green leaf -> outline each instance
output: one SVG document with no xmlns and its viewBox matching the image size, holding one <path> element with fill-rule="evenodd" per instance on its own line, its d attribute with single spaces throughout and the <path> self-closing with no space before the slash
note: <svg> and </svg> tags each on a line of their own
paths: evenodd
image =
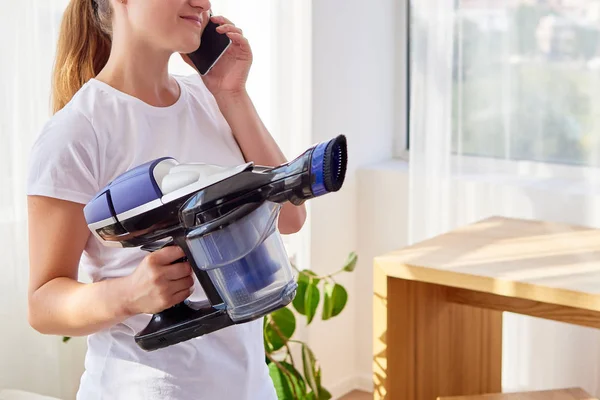
<svg viewBox="0 0 600 400">
<path fill-rule="evenodd" d="M 308 400 L 329 400 L 333 397 L 332 396 L 326 389 L 322 388 L 321 387 L 319 394 L 317 395 L 316 396 L 314 392 L 310 392 L 306 398 Z"/>
<path fill-rule="evenodd" d="M 326 388 L 320 387 L 320 391 L 318 396 L 318 400 L 328 400 L 332 399 L 332 394 L 325 389 Z"/>
<path fill-rule="evenodd" d="M 296 320 L 292 311 L 288 308 L 284 307 L 272 313 L 267 318 L 271 321 L 265 327 L 266 349 L 270 352 L 276 351 L 282 348 L 292 336 L 295 331 L 296 325 Z"/>
<path fill-rule="evenodd" d="M 279 366 L 274 363 L 269 364 L 269 373 L 274 384 L 276 391 L 279 400 L 304 399 L 306 396 L 306 385 L 301 375 L 291 364 L 284 362 L 278 362 Z M 286 371 L 281 371 L 280 367 L 284 369 Z"/>
<path fill-rule="evenodd" d="M 329 320 L 332 316 L 334 302 L 333 304 L 332 298 L 334 286 L 327 281 L 324 285 L 323 301 L 324 300 L 322 311 L 322 320 Z"/>
<path fill-rule="evenodd" d="M 292 303 L 297 312 L 302 315 L 306 315 L 305 310 L 305 301 L 306 291 L 308 284 L 307 280 L 299 280 L 298 285 L 295 296 Z"/>
<path fill-rule="evenodd" d="M 63 344 L 64 343 L 67 343 L 71 338 L 72 337 L 68 337 L 64 336 L 62 339 Z"/>
<path fill-rule="evenodd" d="M 321 376 L 322 372 L 320 367 L 318 368 L 317 368 L 315 376 L 317 384 L 317 385 L 320 389 L 321 385 Z"/>
<path fill-rule="evenodd" d="M 327 320 L 334 317 L 338 315 L 342 312 L 346 305 L 348 299 L 348 295 L 346 289 L 342 286 L 337 283 L 333 285 L 327 282 L 324 286 L 324 303 L 322 313 L 322 319 Z"/>
<path fill-rule="evenodd" d="M 333 305 L 332 312 L 332 318 L 338 315 L 342 312 L 346 305 L 348 298 L 348 294 L 345 288 L 339 284 L 335 284 L 333 291 L 331 296 Z"/>
<path fill-rule="evenodd" d="M 350 272 L 354 271 L 355 268 L 357 263 L 357 255 L 355 252 L 351 252 L 349 255 L 347 260 L 343 268 L 344 271 Z"/>
<path fill-rule="evenodd" d="M 302 344 L 302 359 L 303 363 L 304 377 L 309 386 L 314 393 L 319 393 L 319 389 L 317 384 L 316 375 L 318 368 L 315 357 L 313 353 L 307 345 Z"/>
<path fill-rule="evenodd" d="M 320 294 L 319 289 L 316 284 L 308 284 L 306 291 L 304 302 L 304 306 L 305 314 L 307 318 L 307 325 L 311 323 L 316 313 L 317 308 L 320 300 Z"/>
<path fill-rule="evenodd" d="M 332 397 L 331 393 L 327 390 L 321 386 L 321 369 L 317 367 L 316 378 L 318 388 L 318 392 L 316 394 L 313 390 L 308 394 L 307 399 L 318 400 L 330 400 Z"/>
<path fill-rule="evenodd" d="M 299 274 L 298 281 L 298 287 L 296 291 L 296 294 L 292 302 L 293 307 L 299 314 L 307 316 L 308 324 L 311 322 L 319 302 L 319 291 L 317 285 L 320 281 L 320 279 L 311 278 L 317 275 L 312 271 L 308 270 L 304 270 Z"/>
</svg>

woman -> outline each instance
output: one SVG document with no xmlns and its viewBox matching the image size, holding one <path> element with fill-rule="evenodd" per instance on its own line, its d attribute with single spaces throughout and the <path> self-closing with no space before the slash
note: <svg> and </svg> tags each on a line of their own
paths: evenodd
<svg viewBox="0 0 600 400">
<path fill-rule="evenodd" d="M 198 48 L 202 31 L 209 18 L 209 0 L 71 0 L 64 16 L 58 46 L 53 88 L 54 115 L 44 127 L 32 150 L 28 187 L 30 262 L 29 324 L 43 334 L 74 336 L 88 335 L 88 351 L 77 399 L 267 400 L 277 398 L 265 364 L 261 320 L 232 327 L 147 354 L 136 346 L 132 336 L 146 326 L 150 315 L 187 299 L 195 287 L 193 300 L 205 299 L 188 263 L 170 264 L 184 255 L 177 246 L 149 254 L 137 249 L 117 249 L 105 247 L 88 231 L 82 209 L 98 190 L 129 168 L 162 156 L 171 156 L 182 162 L 203 162 L 222 165 L 238 165 L 250 160 L 263 165 L 280 165 L 286 159 L 260 120 L 244 87 L 252 59 L 251 49 L 241 30 L 223 17 L 212 17 L 220 32 L 228 35 L 233 44 L 208 75 L 184 77 L 169 76 L 167 63 L 173 53 L 187 54 Z M 278 224 L 282 234 L 296 233 L 304 223 L 305 208 L 285 204 Z M 79 265 L 93 279 L 91 284 L 77 282 Z"/>
</svg>

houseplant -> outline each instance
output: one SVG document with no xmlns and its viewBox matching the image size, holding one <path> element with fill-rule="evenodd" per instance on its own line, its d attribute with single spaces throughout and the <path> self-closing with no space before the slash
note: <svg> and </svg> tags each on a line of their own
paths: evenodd
<svg viewBox="0 0 600 400">
<path fill-rule="evenodd" d="M 296 314 L 304 316 L 308 326 L 317 315 L 317 308 L 321 302 L 321 320 L 328 320 L 339 315 L 346 306 L 348 295 L 346 289 L 334 279 L 337 274 L 354 271 L 357 261 L 356 253 L 350 253 L 345 263 L 341 269 L 327 275 L 319 276 L 310 270 L 299 270 L 294 266 L 298 275 L 298 289 L 294 301 L 289 305 L 266 316 L 264 320 L 264 336 L 266 361 L 278 395 L 279 400 L 329 400 L 332 396 L 321 384 L 321 369 L 313 352 L 307 344 L 301 341 L 293 339 L 293 335 L 296 329 Z M 292 347 L 298 347 L 301 360 L 295 360 L 293 356 Z"/>
</svg>

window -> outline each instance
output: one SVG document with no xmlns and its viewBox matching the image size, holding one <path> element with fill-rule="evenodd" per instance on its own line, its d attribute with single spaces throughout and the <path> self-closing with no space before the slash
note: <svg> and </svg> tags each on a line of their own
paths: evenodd
<svg viewBox="0 0 600 400">
<path fill-rule="evenodd" d="M 600 167 L 600 0 L 455 0 L 453 32 L 452 100 L 452 148 L 455 153 L 487 157 Z M 411 49 L 418 45 L 412 33 L 409 39 Z M 411 33 L 421 27 L 412 25 Z"/>
</svg>

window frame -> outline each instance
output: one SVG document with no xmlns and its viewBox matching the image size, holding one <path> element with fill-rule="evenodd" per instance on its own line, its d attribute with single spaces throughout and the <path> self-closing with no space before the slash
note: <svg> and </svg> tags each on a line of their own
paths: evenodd
<svg viewBox="0 0 600 400">
<path fill-rule="evenodd" d="M 410 44 L 411 33 L 410 32 L 410 0 L 399 0 L 395 2 L 395 14 L 396 18 L 395 31 L 396 42 L 394 59 L 395 67 L 397 74 L 394 84 L 395 102 L 394 109 L 399 111 L 394 114 L 394 136 L 393 150 L 394 158 L 408 160 L 410 145 Z"/>
</svg>

